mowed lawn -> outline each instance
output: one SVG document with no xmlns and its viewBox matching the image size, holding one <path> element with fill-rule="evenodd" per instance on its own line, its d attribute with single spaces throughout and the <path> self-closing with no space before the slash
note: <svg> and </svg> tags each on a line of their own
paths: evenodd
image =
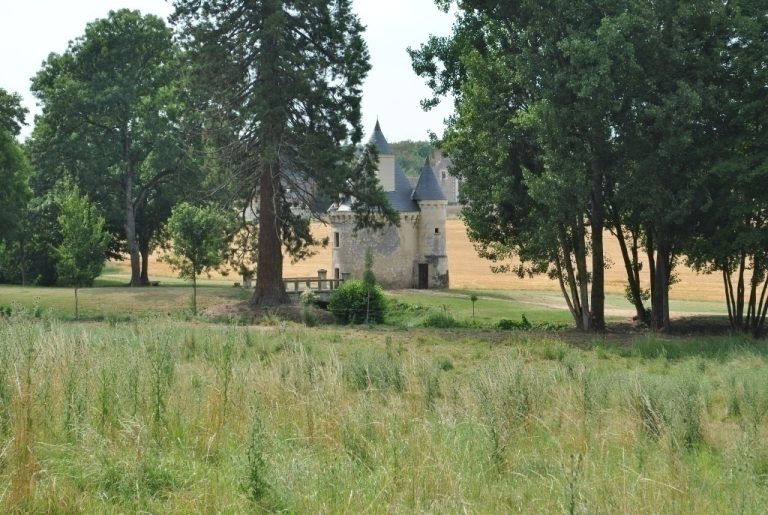
<svg viewBox="0 0 768 515">
<path fill-rule="evenodd" d="M 481 324 L 492 324 L 501 319 L 520 320 L 523 314 L 532 322 L 571 323 L 571 319 L 556 282 L 543 277 L 521 279 L 511 274 L 493 274 L 488 261 L 478 258 L 461 220 L 449 219 L 447 223 L 451 290 L 426 292 L 414 290 L 389 292 L 392 297 L 402 302 L 448 313 L 459 320 L 474 320 Z M 169 266 L 155 255 L 150 258 L 150 278 L 161 283 L 159 287 L 132 289 L 124 287 L 129 281 L 128 262 L 110 262 L 96 282 L 97 288 L 82 289 L 80 295 L 83 315 L 92 317 L 126 314 L 176 314 L 190 310 L 191 301 L 190 282 L 179 279 Z M 674 318 L 705 317 L 725 317 L 726 313 L 719 276 L 700 274 L 681 265 L 676 270 L 679 282 L 672 287 L 671 313 Z M 41 306 L 71 316 L 74 312 L 74 296 L 71 289 L 0 286 L 0 307 L 18 303 L 27 307 Z M 635 312 L 623 295 L 625 280 L 618 251 L 611 236 L 607 236 L 606 254 L 612 266 L 606 271 L 606 316 L 611 321 L 630 321 Z M 246 299 L 250 293 L 232 286 L 241 279 L 235 274 L 222 275 L 215 272 L 201 279 L 198 303 L 201 310 Z M 319 268 L 330 268 L 330 248 L 325 248 L 309 259 L 293 265 L 287 261 L 284 276 L 289 277 L 315 276 Z M 321 237 L 328 231 L 328 226 L 316 223 L 312 229 Z M 473 316 L 470 294 L 479 295 Z"/>
</svg>

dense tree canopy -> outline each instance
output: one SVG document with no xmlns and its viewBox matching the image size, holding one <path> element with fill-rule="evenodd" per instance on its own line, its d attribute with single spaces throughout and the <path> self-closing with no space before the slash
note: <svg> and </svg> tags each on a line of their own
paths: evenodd
<svg viewBox="0 0 768 515">
<path fill-rule="evenodd" d="M 20 104 L 21 98 L 15 94 L 9 94 L 0 87 L 0 186 L 0 239 L 0 243 L 10 244 L 20 227 L 19 214 L 24 207 L 30 196 L 29 181 L 31 170 L 23 150 L 14 138 L 19 132 L 21 127 L 24 123 L 26 111 Z"/>
<path fill-rule="evenodd" d="M 733 184 L 765 182 L 764 134 L 765 92 L 766 1 L 722 2 L 710 0 L 691 2 L 626 0 L 605 2 L 510 2 L 470 0 L 462 2 L 452 36 L 432 39 L 411 53 L 415 71 L 427 79 L 436 96 L 425 104 L 432 105 L 449 92 L 456 98 L 456 112 L 448 126 L 443 143 L 463 181 L 464 216 L 481 255 L 502 261 L 513 256 L 522 259 L 519 274 L 547 272 L 558 279 L 578 326 L 603 328 L 603 228 L 609 229 L 618 237 L 627 274 L 628 292 L 640 319 L 646 318 L 639 249 L 646 252 L 653 328 L 669 328 L 669 291 L 677 258 L 684 253 L 695 259 L 693 241 L 709 241 L 704 234 L 725 226 L 712 221 L 724 217 L 736 224 L 738 219 L 719 210 L 739 200 Z M 747 207 L 752 214 L 741 218 L 745 230 L 761 226 L 762 217 L 754 218 L 757 189 Z M 742 250 L 755 265 L 755 277 L 762 283 L 760 259 L 753 251 Z M 720 259 L 720 268 L 734 269 L 733 261 Z M 765 308 L 759 299 L 752 312 Z M 727 256 L 740 255 L 719 247 Z"/>
<path fill-rule="evenodd" d="M 288 301 L 282 284 L 283 250 L 294 256 L 305 254 L 309 245 L 316 243 L 309 231 L 309 220 L 293 213 L 292 206 L 313 210 L 318 195 L 326 195 L 335 200 L 340 194 L 355 195 L 354 209 L 361 215 L 361 223 L 375 224 L 396 218 L 374 176 L 374 156 L 369 149 L 355 167 L 355 144 L 361 140 L 360 107 L 361 84 L 369 69 L 367 48 L 362 37 L 363 28 L 347 0 L 265 0 L 257 2 L 229 1 L 175 0 L 174 15 L 199 80 L 196 89 L 207 94 L 208 133 L 241 188 L 244 204 L 258 207 L 258 266 L 253 304 L 269 305 Z"/>
<path fill-rule="evenodd" d="M 49 189 L 53 182 L 64 176 L 72 176 L 106 213 L 110 230 L 125 246 L 131 261 L 131 286 L 142 285 L 140 254 L 148 252 L 151 236 L 168 215 L 169 209 L 149 211 L 148 204 L 167 194 L 173 195 L 179 180 L 170 188 L 171 180 L 184 170 L 185 160 L 179 70 L 176 64 L 178 52 L 172 40 L 171 30 L 155 15 L 142 16 L 138 11 L 120 10 L 88 25 L 83 36 L 75 40 L 63 55 L 51 54 L 42 69 L 33 80 L 33 91 L 41 102 L 43 111 L 35 127 L 31 149 L 35 164 L 40 170 L 39 191 Z M 145 222 L 144 226 L 137 225 L 139 219 Z"/>
</svg>

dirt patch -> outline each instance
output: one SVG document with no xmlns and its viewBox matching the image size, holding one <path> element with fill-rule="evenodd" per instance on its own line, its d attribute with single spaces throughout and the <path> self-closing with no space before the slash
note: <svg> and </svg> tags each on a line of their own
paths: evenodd
<svg viewBox="0 0 768 515">
<path fill-rule="evenodd" d="M 304 307 L 294 304 L 287 304 L 267 308 L 255 307 L 246 301 L 224 304 L 212 306 L 203 311 L 203 315 L 214 319 L 235 318 L 254 324 L 267 325 L 275 319 L 300 323 L 304 323 L 302 311 Z M 334 318 L 332 314 L 319 308 L 312 307 L 310 312 L 313 316 L 315 323 L 325 325 L 334 323 Z"/>
</svg>

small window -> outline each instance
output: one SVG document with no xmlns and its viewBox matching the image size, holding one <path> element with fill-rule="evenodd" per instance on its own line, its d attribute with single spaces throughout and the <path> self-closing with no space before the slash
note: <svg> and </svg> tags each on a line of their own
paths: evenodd
<svg viewBox="0 0 768 515">
<path fill-rule="evenodd" d="M 334 279 L 340 279 L 340 270 L 339 268 L 335 268 L 334 271 Z"/>
<path fill-rule="evenodd" d="M 339 246 L 340 248 L 340 233 L 338 232 L 334 232 L 334 247 L 338 248 Z"/>
<path fill-rule="evenodd" d="M 436 234 L 439 234 L 439 228 L 436 227 L 434 230 L 435 235 Z"/>
</svg>

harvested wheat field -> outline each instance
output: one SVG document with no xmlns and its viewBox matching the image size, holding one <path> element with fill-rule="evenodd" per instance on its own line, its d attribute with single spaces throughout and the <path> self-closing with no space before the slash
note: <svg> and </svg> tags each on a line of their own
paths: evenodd
<svg viewBox="0 0 768 515">
<path fill-rule="evenodd" d="M 513 274 L 495 274 L 490 271 L 490 261 L 479 258 L 468 238 L 463 220 L 449 219 L 446 224 L 451 288 L 458 289 L 499 290 L 559 290 L 558 283 L 543 276 L 522 279 Z M 693 300 L 724 301 L 721 279 L 719 275 L 700 274 L 680 264 L 675 270 L 680 282 L 672 286 L 671 297 L 678 300 Z M 607 293 L 623 294 L 626 282 L 620 250 L 614 237 L 606 233 L 605 247 L 607 260 L 610 266 L 605 275 Z M 286 261 L 285 277 L 302 277 L 315 276 L 320 268 L 330 270 L 331 262 L 331 248 L 327 247 L 319 249 L 317 254 L 311 258 L 295 264 Z M 175 275 L 168 265 L 159 261 L 157 255 L 151 258 L 150 270 L 152 277 L 167 277 Z M 327 237 L 330 230 L 329 226 L 318 223 L 313 227 L 318 237 Z M 231 273 L 228 277 L 234 282 L 241 280 Z M 211 277 L 219 280 L 223 277 L 215 272 Z M 128 269 L 127 261 L 119 265 Z"/>
</svg>

